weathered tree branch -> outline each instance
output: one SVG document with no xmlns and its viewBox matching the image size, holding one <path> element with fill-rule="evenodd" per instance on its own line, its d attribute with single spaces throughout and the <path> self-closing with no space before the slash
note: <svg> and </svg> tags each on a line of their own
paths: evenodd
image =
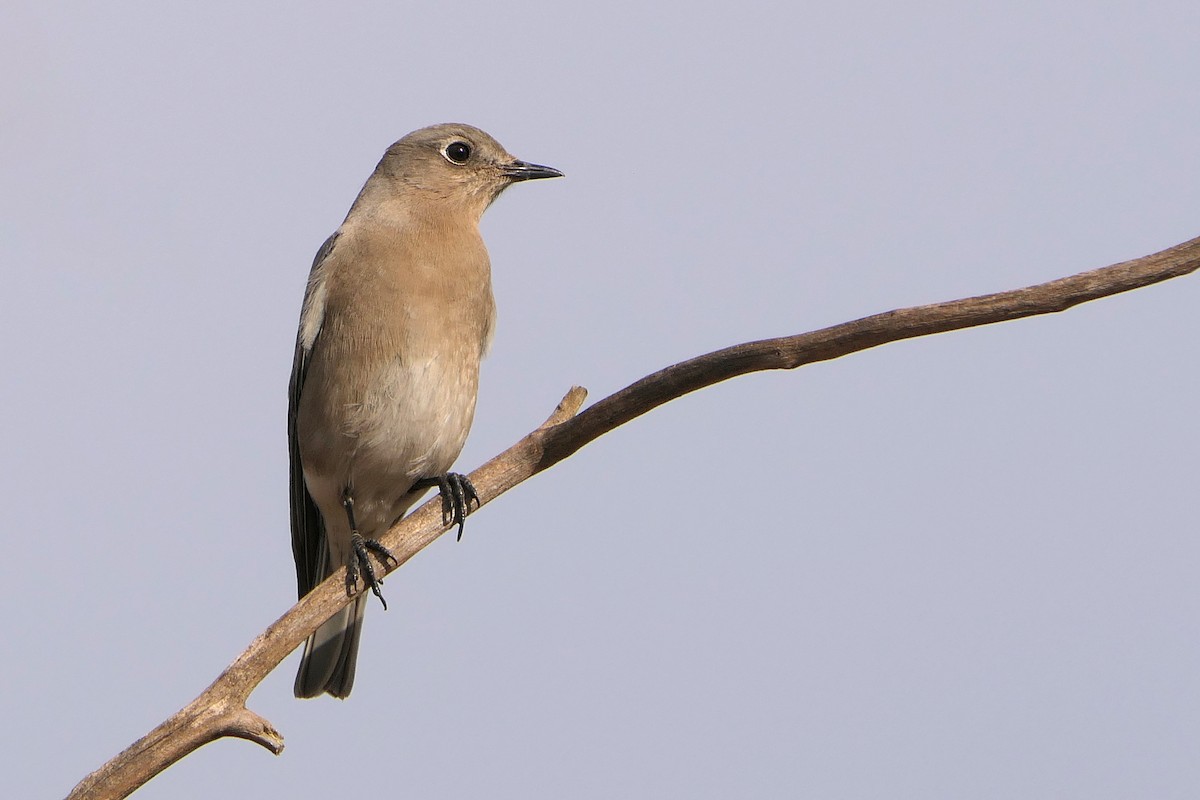
<svg viewBox="0 0 1200 800">
<path fill-rule="evenodd" d="M 563 460 L 596 438 L 668 401 L 732 377 L 761 370 L 788 369 L 841 356 L 899 340 L 1066 310 L 1072 306 L 1187 274 L 1200 267 L 1200 237 L 1152 255 L 1030 287 L 983 296 L 886 312 L 805 334 L 741 344 L 670 366 L 638 381 L 578 413 L 587 392 L 575 386 L 545 423 L 470 475 L 483 505 L 535 474 Z M 264 631 L 199 697 L 78 784 L 67 800 L 123 799 L 156 774 L 204 744 L 229 735 L 257 742 L 278 755 L 283 749 L 283 737 L 266 721 L 245 707 L 250 692 L 319 625 L 347 603 L 344 572 L 339 570 Z M 402 564 L 446 531 L 436 497 L 392 528 L 382 540 Z"/>
</svg>

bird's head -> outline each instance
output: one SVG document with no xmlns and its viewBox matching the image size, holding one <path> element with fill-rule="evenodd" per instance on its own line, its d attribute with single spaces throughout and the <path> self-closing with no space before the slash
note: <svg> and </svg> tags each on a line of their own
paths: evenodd
<svg viewBox="0 0 1200 800">
<path fill-rule="evenodd" d="M 410 133 L 388 148 L 377 170 L 398 183 L 403 191 L 419 193 L 429 199 L 462 206 L 480 215 L 505 188 L 518 181 L 562 176 L 560 170 L 519 160 L 510 154 L 492 136 L 477 128 L 463 124 L 451 123 L 431 126 Z"/>
</svg>

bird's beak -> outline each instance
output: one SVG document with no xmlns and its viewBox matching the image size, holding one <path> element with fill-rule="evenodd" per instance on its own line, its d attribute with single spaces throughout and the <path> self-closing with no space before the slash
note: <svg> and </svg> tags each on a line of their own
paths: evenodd
<svg viewBox="0 0 1200 800">
<path fill-rule="evenodd" d="M 534 179 L 562 177 L 564 173 L 552 167 L 528 163 L 520 160 L 516 160 L 502 166 L 503 173 L 510 181 L 515 182 Z"/>
</svg>

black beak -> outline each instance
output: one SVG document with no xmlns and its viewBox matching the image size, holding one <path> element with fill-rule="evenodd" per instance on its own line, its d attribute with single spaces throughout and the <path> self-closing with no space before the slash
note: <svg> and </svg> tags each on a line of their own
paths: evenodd
<svg viewBox="0 0 1200 800">
<path fill-rule="evenodd" d="M 562 177 L 564 173 L 554 168 L 517 160 L 502 166 L 503 173 L 513 182 L 536 179 Z"/>
</svg>

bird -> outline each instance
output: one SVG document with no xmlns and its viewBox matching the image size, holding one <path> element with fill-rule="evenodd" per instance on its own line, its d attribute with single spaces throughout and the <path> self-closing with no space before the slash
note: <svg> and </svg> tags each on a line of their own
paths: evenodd
<svg viewBox="0 0 1200 800">
<path fill-rule="evenodd" d="M 358 194 L 342 224 L 321 246 L 312 264 L 303 301 L 289 385 L 288 421 L 291 530 L 299 598 L 341 567 L 347 567 L 346 590 L 354 599 L 306 640 L 294 687 L 296 697 L 348 697 L 353 685 L 368 588 L 383 601 L 372 556 L 383 562 L 395 559 L 377 540 L 430 488 L 439 488 L 445 526 L 457 525 L 460 539 L 464 519 L 479 498 L 467 477 L 449 471 L 465 442 L 475 412 L 480 363 L 491 343 L 496 316 L 489 257 L 478 227 L 482 214 L 505 189 L 517 182 L 563 176 L 557 169 L 516 159 L 484 130 L 454 122 L 414 130 L 390 146 Z"/>
</svg>

